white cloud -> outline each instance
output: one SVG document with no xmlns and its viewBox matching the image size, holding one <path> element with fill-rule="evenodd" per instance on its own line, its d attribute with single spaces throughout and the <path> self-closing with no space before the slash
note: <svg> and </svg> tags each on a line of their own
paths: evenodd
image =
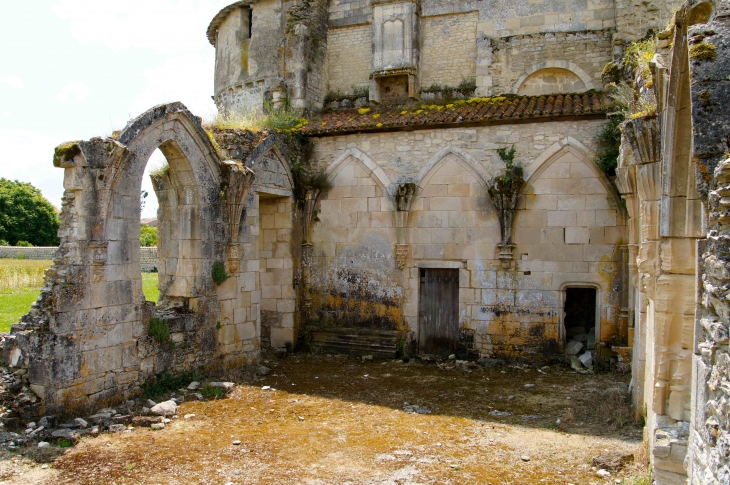
<svg viewBox="0 0 730 485">
<path fill-rule="evenodd" d="M 214 66 L 214 59 L 212 55 L 208 56 L 195 54 L 188 54 L 168 58 L 162 65 L 144 71 L 145 85 L 141 92 L 130 105 L 129 111 L 133 116 L 137 116 L 154 106 L 165 102 L 182 101 L 195 115 L 208 118 L 215 114 L 215 107 L 211 98 L 213 87 L 212 82 Z"/>
<path fill-rule="evenodd" d="M 23 84 L 22 79 L 18 76 L 12 76 L 4 77 L 0 77 L 0 83 L 7 85 L 11 89 L 23 89 Z"/>
<path fill-rule="evenodd" d="M 43 133 L 0 128 L 0 144 L 4 149 L 1 176 L 8 179 L 32 183 L 35 187 L 39 188 L 47 199 L 59 209 L 61 205 L 61 198 L 63 194 L 63 170 L 53 166 L 53 155 L 55 147 L 67 140 L 62 137 L 53 136 Z"/>
<path fill-rule="evenodd" d="M 72 83 L 65 86 L 56 96 L 54 100 L 61 103 L 67 103 L 72 96 L 78 100 L 82 100 L 89 96 L 91 90 L 89 86 L 83 83 Z"/>
<path fill-rule="evenodd" d="M 232 0 L 128 0 L 121 2 L 113 2 L 94 0 L 60 0 L 59 4 L 50 9 L 59 17 L 70 22 L 72 34 L 82 43 L 102 45 L 117 53 L 131 48 L 153 49 L 166 55 L 212 48 L 207 42 L 205 35 L 208 24 L 219 10 L 232 2 Z"/>
</svg>

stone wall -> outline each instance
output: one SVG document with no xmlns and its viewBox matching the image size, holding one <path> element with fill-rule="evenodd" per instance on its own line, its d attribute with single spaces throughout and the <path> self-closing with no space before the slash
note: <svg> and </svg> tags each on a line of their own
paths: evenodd
<svg viewBox="0 0 730 485">
<path fill-rule="evenodd" d="M 125 400 L 139 393 L 139 386 L 163 371 L 175 372 L 220 370 L 253 362 L 258 358 L 257 315 L 243 307 L 245 273 L 241 272 L 238 229 L 242 205 L 252 181 L 252 172 L 236 162 L 222 164 L 197 118 L 179 103 L 158 106 L 131 122 L 115 139 L 101 138 L 59 146 L 53 162 L 65 170 L 59 248 L 36 306 L 13 327 L 4 344 L 4 359 L 12 369 L 27 368 L 29 385 L 42 400 L 33 414 L 70 414 Z M 139 235 L 139 189 L 149 155 L 159 147 L 166 156 L 170 168 L 155 176 L 155 191 L 177 191 L 159 198 L 160 204 L 160 305 L 147 302 L 142 292 Z M 158 341 L 147 333 L 150 319 L 157 318 L 170 328 L 171 341 Z M 215 285 L 211 275 L 214 263 L 225 263 L 228 272 L 227 287 Z"/>
<path fill-rule="evenodd" d="M 601 121 L 577 121 L 339 136 L 315 139 L 314 160 L 327 169 L 334 186 L 321 205 L 320 221 L 314 231 L 314 251 L 317 263 L 313 271 L 315 314 L 320 322 L 368 326 L 379 329 L 405 329 L 417 336 L 420 268 L 444 267 L 460 269 L 460 325 L 475 332 L 475 348 L 481 355 L 500 355 L 512 357 L 557 356 L 566 338 L 562 327 L 564 291 L 567 286 L 596 287 L 600 312 L 597 322 L 600 341 L 620 344 L 620 295 L 615 290 L 624 271 L 620 246 L 624 241 L 624 226 L 613 187 L 592 163 L 589 146 Z M 488 182 L 504 168 L 494 149 L 515 144 L 518 163 L 526 167 L 528 178 L 516 213 L 514 262 L 505 270 L 500 259 L 500 225 L 487 191 Z M 402 226 L 391 196 L 398 184 L 413 182 L 419 188 Z"/>
<path fill-rule="evenodd" d="M 58 247 L 7 247 L 0 247 L 0 258 L 18 258 L 22 253 L 22 259 L 37 260 L 53 260 Z M 142 271 L 152 271 L 157 269 L 157 247 L 140 247 L 140 266 Z"/>
<path fill-rule="evenodd" d="M 730 326 L 730 306 L 728 302 L 727 286 L 730 281 L 730 255 L 727 242 L 730 235 L 727 196 L 730 183 L 730 161 L 728 157 L 728 134 L 730 130 L 730 113 L 728 101 L 730 97 L 730 1 L 717 1 L 710 23 L 703 24 L 710 14 L 710 3 L 690 2 L 677 18 L 691 24 L 688 34 L 690 54 L 699 46 L 715 46 L 716 57 L 690 56 L 692 111 L 694 134 L 693 142 L 696 170 L 688 178 L 696 177 L 697 191 L 705 203 L 707 236 L 699 246 L 699 304 L 696 311 L 693 366 L 691 378 L 693 383 L 691 421 L 689 476 L 691 485 L 723 483 L 730 481 L 730 418 L 727 413 L 730 400 L 730 353 L 728 349 Z"/>
<path fill-rule="evenodd" d="M 673 14 L 682 3 L 682 0 L 615 0 L 616 38 L 626 41 L 636 40 L 645 37 L 650 30 L 657 32 L 665 29 L 671 22 Z"/>
<path fill-rule="evenodd" d="M 476 41 L 478 16 L 475 11 L 464 14 L 422 18 L 421 25 L 422 44 L 421 49 L 420 78 L 421 87 L 426 88 L 434 84 L 446 85 L 456 87 L 464 80 L 475 79 L 476 71 L 477 45 Z"/>
<path fill-rule="evenodd" d="M 0 258 L 17 258 L 33 260 L 53 260 L 55 254 L 58 248 L 56 247 L 22 247 L 0 246 Z"/>
<path fill-rule="evenodd" d="M 370 24 L 337 28 L 330 27 L 328 42 L 328 57 L 329 91 L 333 93 L 351 94 L 354 86 L 369 87 L 369 75 L 372 71 L 372 28 Z"/>
<path fill-rule="evenodd" d="M 727 463 L 728 423 L 724 407 L 727 399 L 727 375 L 725 347 L 728 341 L 728 316 L 724 308 L 726 295 L 717 289 L 726 282 L 727 264 L 723 259 L 725 230 L 720 194 L 724 191 L 728 125 L 724 101 L 728 95 L 728 68 L 723 47 L 730 37 L 726 18 L 730 9 L 727 2 L 717 2 L 717 17 L 713 16 L 714 3 L 689 0 L 677 11 L 674 22 L 660 34 L 652 75 L 654 93 L 658 101 L 657 116 L 632 119 L 624 124 L 617 180 L 630 215 L 629 228 L 631 312 L 634 346 L 633 386 L 635 407 L 646 411 L 646 432 L 656 484 L 685 484 L 688 473 L 690 484 L 726 483 L 730 475 Z M 716 53 L 705 57 L 693 55 L 693 45 L 706 43 L 705 50 Z"/>
<path fill-rule="evenodd" d="M 583 88 L 572 86 L 572 90 L 563 92 L 579 92 L 590 89 L 603 89 L 600 77 L 603 67 L 612 60 L 613 45 L 611 33 L 607 31 L 592 31 L 576 33 L 552 33 L 517 36 L 495 41 L 492 45 L 495 52 L 490 69 L 491 83 L 491 93 L 496 94 L 512 92 L 516 93 L 528 76 L 545 69 L 565 69 L 578 76 L 583 84 Z"/>
</svg>

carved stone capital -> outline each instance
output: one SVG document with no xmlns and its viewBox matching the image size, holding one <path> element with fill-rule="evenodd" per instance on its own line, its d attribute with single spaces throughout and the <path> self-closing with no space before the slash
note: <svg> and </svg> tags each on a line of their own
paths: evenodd
<svg viewBox="0 0 730 485">
<path fill-rule="evenodd" d="M 409 246 L 406 244 L 397 244 L 395 248 L 396 260 L 397 267 L 402 270 L 406 268 L 406 263 L 409 252 Z"/>
</svg>

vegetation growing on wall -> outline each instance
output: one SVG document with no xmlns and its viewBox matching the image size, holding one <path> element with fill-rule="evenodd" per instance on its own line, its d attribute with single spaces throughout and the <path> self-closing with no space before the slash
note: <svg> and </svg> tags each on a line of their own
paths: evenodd
<svg viewBox="0 0 730 485">
<path fill-rule="evenodd" d="M 151 319 L 149 323 L 148 334 L 155 339 L 158 343 L 169 341 L 170 339 L 170 328 L 168 322 L 162 319 L 156 317 Z"/>
<path fill-rule="evenodd" d="M 437 84 L 433 84 L 429 87 L 421 90 L 421 93 L 439 93 L 443 99 L 463 99 L 472 97 L 477 87 L 476 82 L 476 78 L 472 77 L 464 78 L 456 87 Z"/>
<path fill-rule="evenodd" d="M 504 174 L 493 179 L 493 190 L 502 193 L 507 193 L 518 192 L 524 183 L 524 172 L 523 168 L 514 164 L 514 158 L 517 150 L 513 146 L 509 148 L 498 148 L 497 152 L 501 160 L 505 163 L 506 167 Z"/>
<path fill-rule="evenodd" d="M 268 102 L 264 102 L 264 110 L 254 109 L 246 111 L 221 111 L 212 122 L 208 123 L 208 127 L 220 130 L 246 130 L 254 132 L 260 132 L 266 129 L 274 130 L 287 133 L 291 133 L 299 130 L 309 123 L 303 116 L 302 110 L 291 107 L 287 98 L 281 108 L 275 108 Z"/>
<path fill-rule="evenodd" d="M 214 262 L 212 269 L 212 273 L 211 275 L 214 282 L 218 285 L 222 284 L 227 280 L 229 276 L 226 271 L 224 263 L 220 262 Z"/>
<path fill-rule="evenodd" d="M 619 113 L 608 117 L 608 122 L 604 124 L 596 135 L 594 141 L 597 146 L 594 161 L 609 177 L 615 176 L 618 161 L 621 142 L 621 132 L 620 125 L 624 120 L 624 116 Z"/>
</svg>

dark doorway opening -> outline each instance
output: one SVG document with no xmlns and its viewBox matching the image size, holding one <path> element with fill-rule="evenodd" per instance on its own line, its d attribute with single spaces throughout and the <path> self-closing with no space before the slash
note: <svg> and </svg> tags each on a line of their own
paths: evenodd
<svg viewBox="0 0 730 485">
<path fill-rule="evenodd" d="M 564 310 L 564 321 L 566 340 L 566 351 L 568 355 L 582 355 L 588 352 L 594 353 L 596 346 L 596 302 L 597 292 L 595 288 L 582 288 L 566 288 L 566 294 Z M 583 364 L 587 367 L 591 365 Z"/>
<path fill-rule="evenodd" d="M 421 269 L 420 275 L 419 324 L 419 354 L 433 354 L 446 357 L 457 352 L 459 340 L 458 312 L 459 308 L 459 269 Z"/>
</svg>

